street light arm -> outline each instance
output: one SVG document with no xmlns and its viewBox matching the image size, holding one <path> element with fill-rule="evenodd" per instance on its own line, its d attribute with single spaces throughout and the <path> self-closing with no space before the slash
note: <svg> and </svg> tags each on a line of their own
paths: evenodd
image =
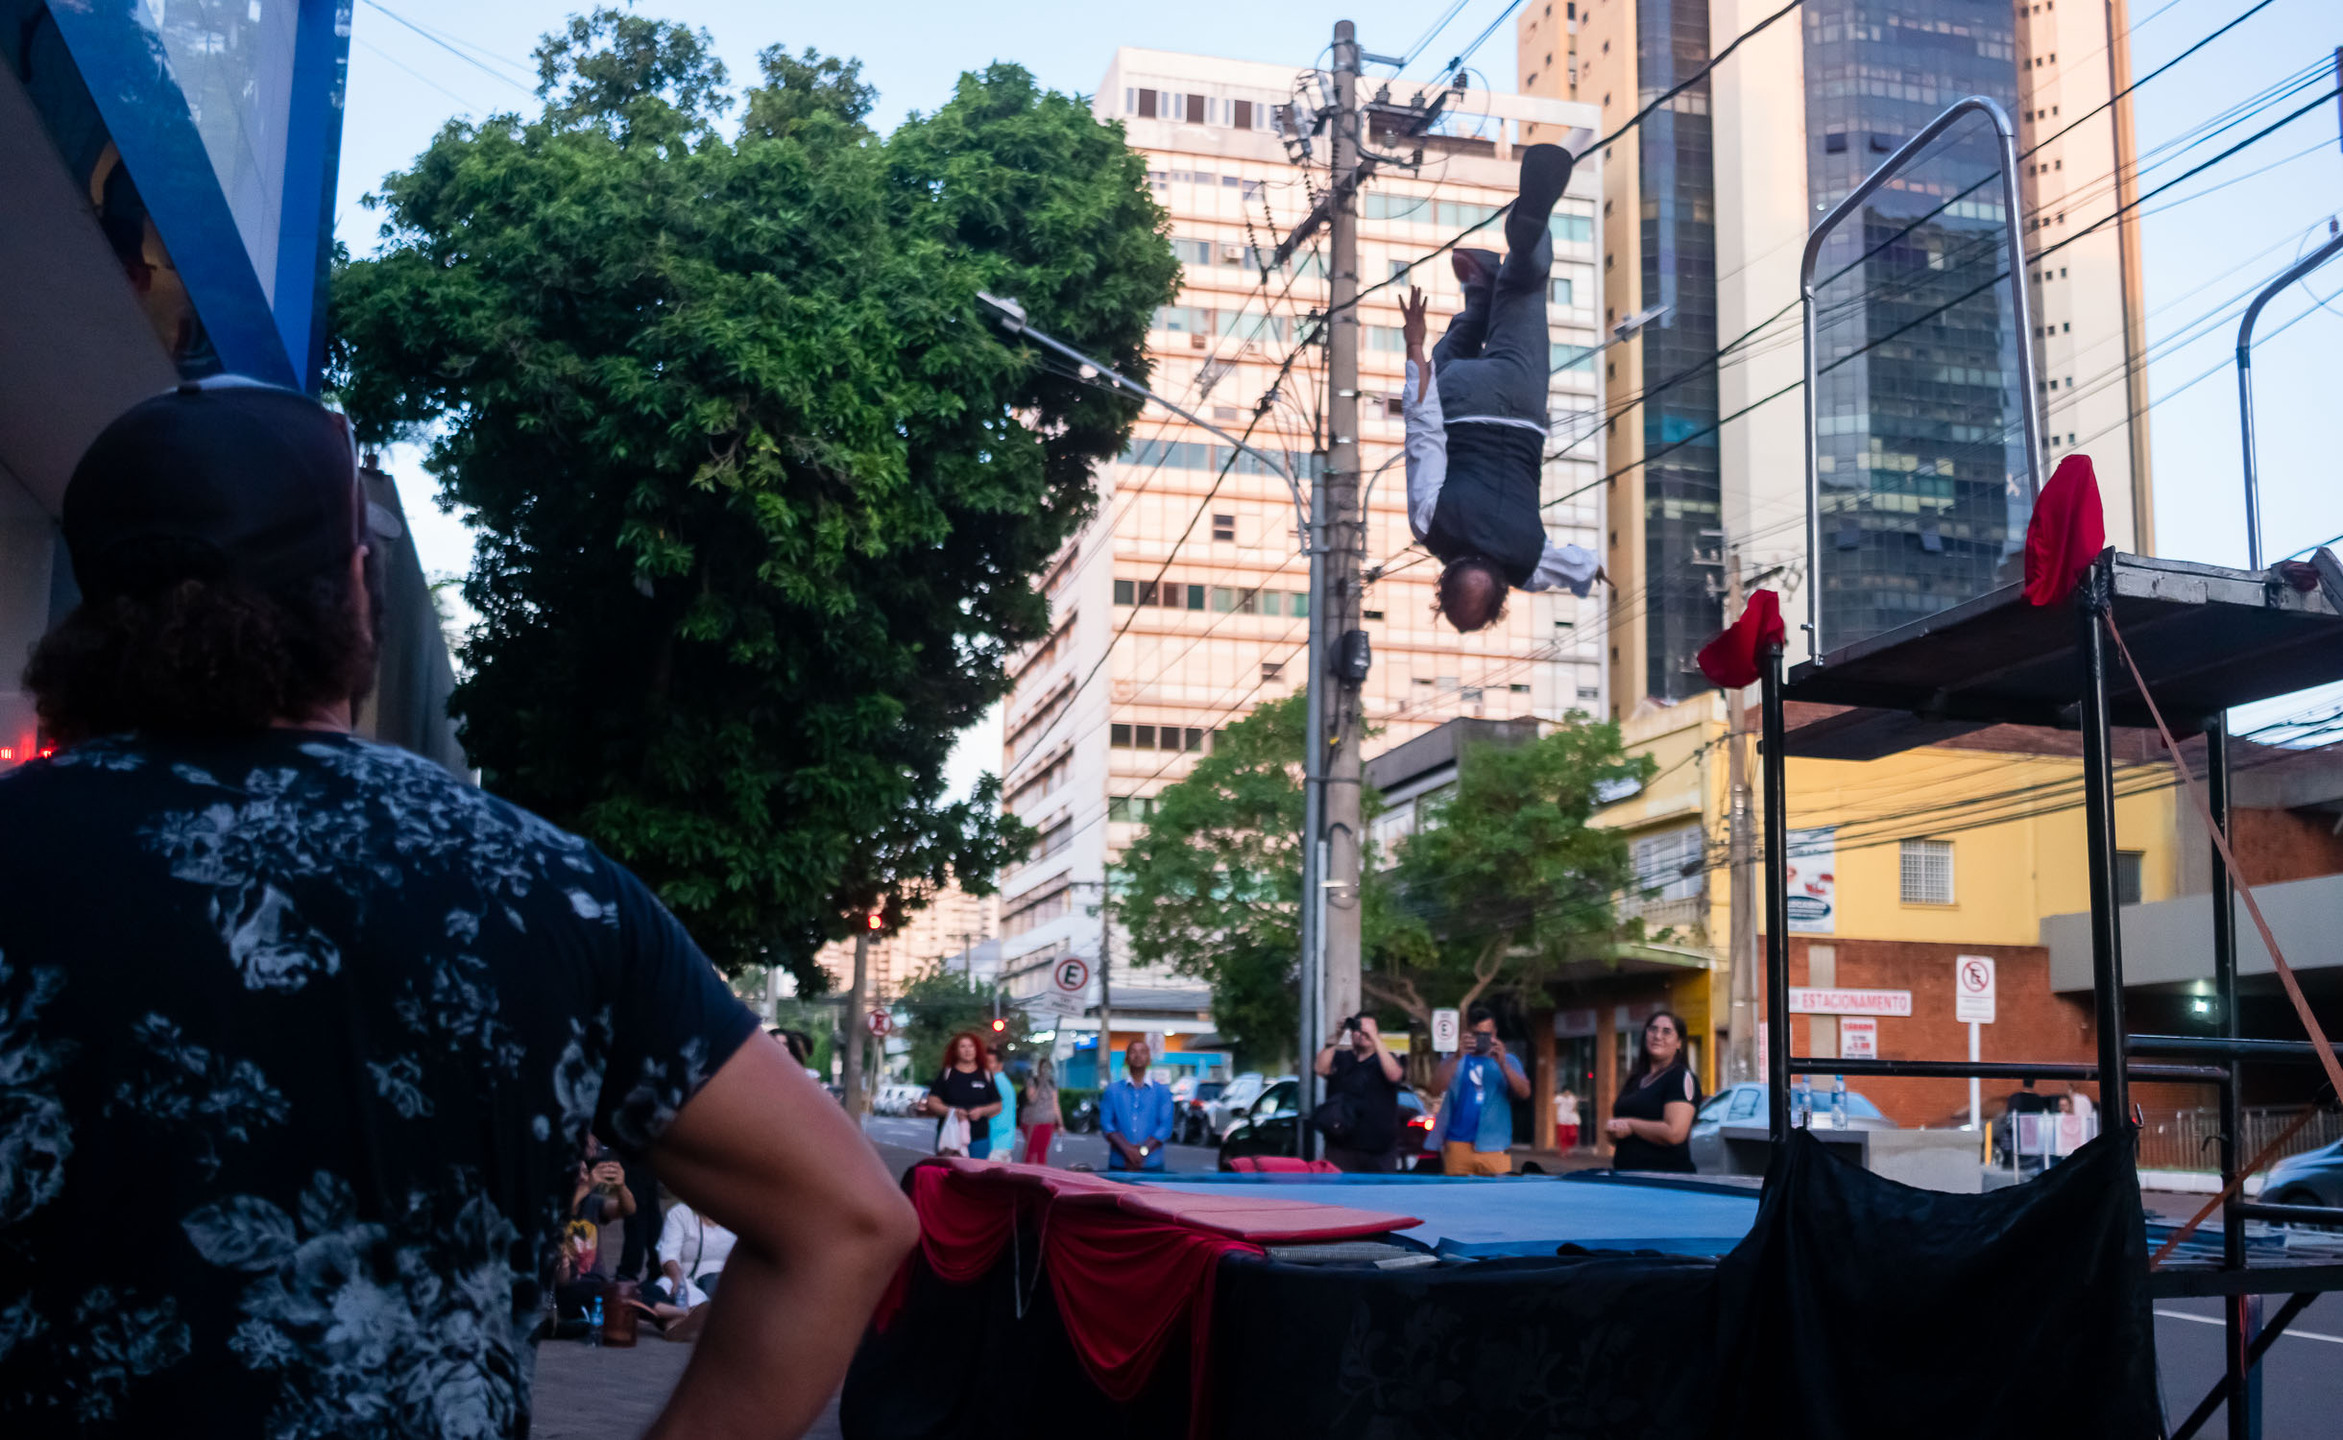
<svg viewBox="0 0 2343 1440">
<path fill-rule="evenodd" d="M 1257 459 L 1288 485 L 1302 534 L 1307 535 L 1309 507 L 1288 467 L 1278 459 L 1123 375 L 1099 361 L 1080 352 L 1029 324 L 1021 304 L 980 291 L 977 297 L 1012 334 L 1023 336 L 1090 369 L 1141 399 L 1152 402 L 1228 442 L 1234 448 Z"/>
<path fill-rule="evenodd" d="M 2251 353 L 2253 333 L 2261 313 L 2269 301 L 2343 251 L 2343 234 L 2338 234 L 2286 270 L 2257 294 L 2241 318 L 2235 352 L 2239 386 L 2244 490 L 2249 569 L 2262 569 L 2257 463 L 2251 376 Z"/>
</svg>

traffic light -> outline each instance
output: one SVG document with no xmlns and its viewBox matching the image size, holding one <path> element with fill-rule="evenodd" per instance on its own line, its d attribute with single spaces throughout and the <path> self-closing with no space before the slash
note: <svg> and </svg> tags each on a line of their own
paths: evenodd
<svg viewBox="0 0 2343 1440">
<path fill-rule="evenodd" d="M 867 917 L 867 928 L 874 932 L 882 929 L 884 925 L 883 913 L 879 912 L 871 912 Z"/>
<path fill-rule="evenodd" d="M 1005 1031 L 1006 1025 L 1006 1020 L 999 1018 L 994 1018 L 991 1022 L 991 1027 L 994 1032 L 999 1033 Z"/>
</svg>

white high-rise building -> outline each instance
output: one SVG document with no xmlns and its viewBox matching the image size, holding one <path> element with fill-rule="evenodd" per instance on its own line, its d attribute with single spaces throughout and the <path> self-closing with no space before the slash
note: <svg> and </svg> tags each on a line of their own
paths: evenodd
<svg viewBox="0 0 2343 1440">
<path fill-rule="evenodd" d="M 1004 718 L 1004 803 L 1041 833 L 1030 859 L 1002 877 L 1003 979 L 1021 1001 L 1046 994 L 1059 957 L 1098 958 L 1101 886 L 1111 859 L 1145 826 L 1152 798 L 1209 751 L 1215 733 L 1260 703 L 1294 693 L 1306 681 L 1307 568 L 1286 483 L 1209 432 L 1151 406 L 1121 461 L 1102 468 L 1097 518 L 1070 543 L 1046 579 L 1056 628 L 1017 660 Z M 1296 97 L 1297 72 L 1285 67 L 1124 48 L 1107 71 L 1094 104 L 1143 153 L 1185 274 L 1183 292 L 1155 318 L 1150 386 L 1236 435 L 1254 421 L 1249 444 L 1312 466 L 1324 397 L 1323 348 L 1295 351 L 1326 299 L 1323 236 L 1265 283 L 1257 260 L 1302 218 L 1325 183 L 1324 144 L 1310 166 L 1291 164 L 1272 117 Z M 1375 665 L 1366 687 L 1367 723 L 1386 747 L 1455 717 L 1604 715 L 1603 595 L 1517 594 L 1503 624 L 1461 637 L 1432 614 L 1433 564 L 1409 544 L 1402 451 L 1400 284 L 1362 303 L 1362 463 L 1369 474 L 1367 563 L 1384 571 L 1364 600 Z M 1559 100 L 1470 93 L 1424 147 L 1422 168 L 1381 170 L 1361 194 L 1360 281 L 1371 286 L 1493 212 L 1515 192 L 1520 126 L 1537 123 L 1547 139 L 1592 138 L 1595 107 Z M 1554 441 L 1545 478 L 1549 535 L 1601 552 L 1598 157 L 1585 156 L 1557 213 L 1552 299 Z M 1212 1026 L 1200 981 L 1113 967 L 1115 1041 L 1154 1031 L 1177 1049 Z M 1410 276 L 1434 298 L 1434 339 L 1461 297 L 1444 258 Z M 1069 1018 L 1060 1033 L 1096 1029 L 1095 1013 Z M 1504 248 L 1496 225 L 1473 244 Z M 1405 103 L 1415 86 L 1393 84 L 1391 99 Z"/>
</svg>

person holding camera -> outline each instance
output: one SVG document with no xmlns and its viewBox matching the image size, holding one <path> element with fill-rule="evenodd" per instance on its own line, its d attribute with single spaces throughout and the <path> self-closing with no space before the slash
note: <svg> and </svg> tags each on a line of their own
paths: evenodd
<svg viewBox="0 0 2343 1440">
<path fill-rule="evenodd" d="M 1311 1119 L 1325 1137 L 1324 1158 L 1347 1173 L 1383 1173 L 1391 1170 L 1398 1136 L 1398 1092 L 1403 1072 L 1398 1058 L 1382 1045 L 1376 1019 L 1362 1013 L 1343 1020 L 1339 1040 L 1326 1046 L 1314 1059 L 1314 1072 L 1326 1081 L 1326 1098 Z"/>
<path fill-rule="evenodd" d="M 1510 1150 L 1513 1137 L 1512 1100 L 1529 1098 L 1530 1084 L 1527 1074 L 1497 1036 L 1493 1011 L 1477 1004 L 1468 1011 L 1467 1050 L 1444 1060 L 1437 1075 L 1443 1090 L 1441 1125 L 1444 1138 L 1441 1148 L 1443 1173 L 1452 1176 L 1508 1175 L 1512 1171 Z"/>
</svg>

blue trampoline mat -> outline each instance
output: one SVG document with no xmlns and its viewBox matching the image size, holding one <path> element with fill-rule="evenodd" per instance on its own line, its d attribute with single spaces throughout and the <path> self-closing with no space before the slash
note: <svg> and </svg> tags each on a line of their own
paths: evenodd
<svg viewBox="0 0 2343 1440">
<path fill-rule="evenodd" d="M 1609 1251 L 1649 1250 L 1682 1255 L 1720 1255 L 1736 1246 L 1754 1224 L 1759 1192 L 1608 1177 L 1578 1181 L 1562 1177 L 1478 1178 L 1423 1176 L 1213 1174 L 1137 1179 L 1132 1182 L 1179 1191 L 1219 1190 L 1231 1185 L 1281 1187 L 1298 1197 L 1419 1216 L 1423 1224 L 1395 1234 L 1442 1254 L 1470 1257 L 1551 1255 L 1564 1244 Z M 1309 1193 L 1339 1186 L 1339 1196 Z"/>
</svg>

